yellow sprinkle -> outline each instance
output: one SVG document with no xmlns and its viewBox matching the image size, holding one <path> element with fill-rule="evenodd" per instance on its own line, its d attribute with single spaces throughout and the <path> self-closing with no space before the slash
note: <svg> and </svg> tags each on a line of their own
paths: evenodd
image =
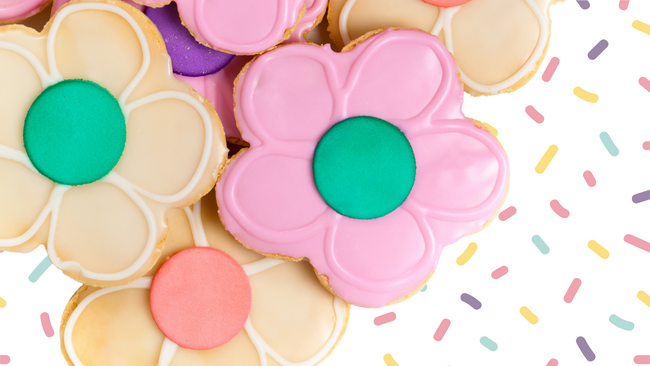
<svg viewBox="0 0 650 366">
<path fill-rule="evenodd" d="M 640 31 L 649 35 L 650 35 L 650 25 L 647 24 L 643 22 L 636 20 L 632 23 L 633 28 L 634 28 Z"/>
<path fill-rule="evenodd" d="M 607 259 L 610 255 L 608 250 L 607 250 L 602 246 L 594 240 L 590 240 L 588 243 L 588 247 L 603 259 Z"/>
<path fill-rule="evenodd" d="M 458 257 L 456 263 L 460 266 L 462 266 L 468 262 L 472 257 L 475 253 L 478 247 L 476 243 L 475 242 L 471 242 L 463 253 Z"/>
<path fill-rule="evenodd" d="M 637 296 L 643 303 L 649 307 L 650 307 L 650 295 L 643 291 L 639 291 L 637 294 Z"/>
<path fill-rule="evenodd" d="M 529 322 L 532 324 L 537 324 L 539 320 L 537 316 L 525 306 L 524 306 L 520 308 L 520 312 L 523 317 Z"/>
<path fill-rule="evenodd" d="M 538 174 L 542 174 L 547 168 L 550 163 L 558 151 L 558 147 L 555 145 L 550 145 L 549 147 L 543 156 L 540 160 L 535 168 L 535 170 Z"/>
<path fill-rule="evenodd" d="M 4 308 L 6 306 L 6 302 L 1 296 L 0 298 L 0 308 Z"/>
<path fill-rule="evenodd" d="M 597 94 L 592 93 L 588 92 L 580 87 L 576 87 L 573 92 L 578 97 L 583 100 L 591 103 L 595 103 L 597 102 L 599 98 Z"/>
<path fill-rule="evenodd" d="M 484 122 L 483 124 L 489 131 L 492 135 L 496 137 L 498 134 L 498 130 L 492 126 L 487 123 Z"/>
<path fill-rule="evenodd" d="M 386 354 L 383 359 L 387 366 L 399 366 L 393 358 L 391 354 Z"/>
</svg>

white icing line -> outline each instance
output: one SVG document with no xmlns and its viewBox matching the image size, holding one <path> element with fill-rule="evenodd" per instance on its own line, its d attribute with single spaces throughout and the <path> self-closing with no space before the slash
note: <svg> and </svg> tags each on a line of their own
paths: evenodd
<svg viewBox="0 0 650 366">
<path fill-rule="evenodd" d="M 351 41 L 349 34 L 348 27 L 347 25 L 350 12 L 356 1 L 357 0 L 348 0 L 344 5 L 341 11 L 339 18 L 339 30 L 344 44 L 346 45 L 350 43 Z"/>
<path fill-rule="evenodd" d="M 48 240 L 48 254 L 53 264 L 62 270 L 75 270 L 80 271 L 83 276 L 87 278 L 102 281 L 118 281 L 127 278 L 137 272 L 146 262 L 155 249 L 157 233 L 157 225 L 152 211 L 144 201 L 130 186 L 131 183 L 126 180 L 115 172 L 111 171 L 108 175 L 98 181 L 112 184 L 121 190 L 136 204 L 143 214 L 146 220 L 148 227 L 148 233 L 147 242 L 143 251 L 134 263 L 127 268 L 119 272 L 106 274 L 89 271 L 76 261 L 64 261 L 59 258 L 55 248 L 54 237 L 54 233 L 56 226 L 55 215 L 59 212 L 53 211 L 52 222 L 50 228 L 50 236 Z"/>
<path fill-rule="evenodd" d="M 51 193 L 48 202 L 37 218 L 33 225 L 22 235 L 18 237 L 9 239 L 0 239 L 0 247 L 13 247 L 22 244 L 31 238 L 40 228 L 49 214 L 53 212 L 54 208 L 58 208 L 64 193 L 71 187 L 69 186 L 55 184 L 54 188 Z M 54 212 L 51 221 L 54 222 Z"/>
<path fill-rule="evenodd" d="M 12 51 L 24 57 L 33 67 L 38 75 L 40 79 L 42 84 L 42 88 L 44 89 L 56 83 L 57 82 L 56 78 L 50 76 L 35 55 L 25 48 L 16 44 L 4 41 L 0 41 L 0 49 Z"/>
<path fill-rule="evenodd" d="M 162 203 L 170 203 L 178 201 L 187 196 L 197 185 L 206 168 L 212 148 L 213 140 L 213 128 L 211 119 L 207 111 L 200 102 L 189 95 L 178 91 L 163 91 L 148 96 L 128 104 L 124 107 L 125 115 L 127 121 L 130 112 L 137 108 L 156 101 L 166 99 L 175 99 L 183 101 L 189 104 L 197 110 L 204 122 L 205 134 L 205 139 L 203 151 L 198 167 L 188 184 L 180 191 L 171 195 L 161 195 L 150 192 L 131 183 L 129 183 L 134 190 L 147 197 L 155 201 Z"/>
<path fill-rule="evenodd" d="M 85 366 L 80 360 L 75 351 L 72 339 L 73 330 L 76 322 L 83 311 L 90 303 L 99 297 L 107 294 L 125 289 L 140 288 L 145 289 L 151 287 L 152 277 L 142 277 L 129 284 L 122 286 L 110 288 L 104 288 L 94 292 L 83 300 L 72 313 L 67 323 L 64 333 L 64 340 L 65 349 L 70 359 L 75 366 Z M 164 347 L 164 341 L 163 343 L 163 349 Z"/>
<path fill-rule="evenodd" d="M 61 23 L 67 16 L 78 11 L 89 10 L 101 10 L 111 12 L 120 16 L 128 22 L 136 33 L 143 51 L 143 61 L 140 69 L 134 78 L 118 98 L 119 105 L 123 107 L 126 103 L 127 98 L 144 76 L 150 65 L 150 56 L 148 43 L 144 34 L 138 24 L 128 12 L 121 8 L 110 4 L 92 3 L 85 3 L 81 4 L 76 4 L 62 8 L 57 14 L 55 18 L 47 38 L 47 54 L 50 71 L 51 76 L 61 82 L 63 78 L 58 69 L 56 63 L 54 48 L 55 38 Z"/>
<path fill-rule="evenodd" d="M 268 366 L 268 362 L 264 345 L 260 340 L 262 339 L 253 327 L 249 316 L 244 326 L 244 327 L 250 339 L 257 351 L 259 356 L 260 362 L 260 366 Z"/>
<path fill-rule="evenodd" d="M 268 269 L 272 268 L 285 262 L 286 261 L 269 258 L 263 258 L 259 260 L 248 264 L 242 265 L 246 273 L 249 277 L 253 275 Z"/>
<path fill-rule="evenodd" d="M 194 204 L 192 209 L 185 207 L 184 210 L 187 216 L 196 247 L 208 247 L 210 246 L 206 237 L 201 217 L 201 199 Z"/>
<path fill-rule="evenodd" d="M 27 154 L 9 147 L 0 144 L 0 158 L 3 158 L 15 161 L 22 164 L 41 177 L 42 175 L 33 165 Z"/>
<path fill-rule="evenodd" d="M 161 352 L 159 358 L 158 366 L 169 366 L 175 354 L 179 347 L 179 345 L 175 343 L 166 337 L 165 336 L 162 346 Z"/>
</svg>

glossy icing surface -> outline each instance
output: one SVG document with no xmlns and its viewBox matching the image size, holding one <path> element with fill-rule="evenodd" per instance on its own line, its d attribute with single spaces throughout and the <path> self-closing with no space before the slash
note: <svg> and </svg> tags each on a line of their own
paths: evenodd
<svg viewBox="0 0 650 366">
<path fill-rule="evenodd" d="M 432 5 L 433 5 L 441 7 L 446 7 L 444 8 L 458 6 L 468 2 L 472 0 L 421 0 Z"/>
<path fill-rule="evenodd" d="M 245 248 L 226 232 L 219 222 L 214 194 L 211 193 L 192 209 L 174 209 L 169 213 L 170 236 L 162 257 L 148 275 L 152 275 L 166 257 L 193 245 L 198 247 L 207 246 L 224 251 L 241 263 L 249 277 L 252 294 L 252 305 L 250 315 L 244 329 L 226 344 L 209 350 L 192 350 L 181 347 L 166 339 L 153 320 L 149 305 L 149 288 L 152 277 L 144 277 L 126 286 L 105 289 L 82 287 L 69 303 L 62 321 L 62 348 L 70 365 L 81 366 L 121 365 L 126 366 L 160 365 L 169 366 L 231 364 L 241 366 L 277 365 L 286 366 L 311 366 L 321 361 L 342 337 L 349 315 L 349 306 L 322 288 L 307 262 L 286 262 L 265 258 Z"/>
<path fill-rule="evenodd" d="M 537 69 L 544 55 L 550 36 L 550 20 L 549 7 L 558 0 L 475 0 L 462 5 L 447 8 L 430 5 L 421 0 L 332 0 L 329 9 L 330 30 L 332 39 L 337 45 L 341 46 L 371 30 L 393 27 L 417 28 L 440 37 L 454 56 L 462 73 L 461 77 L 467 92 L 475 95 L 514 91 L 524 85 Z"/>
<path fill-rule="evenodd" d="M 319 23 L 327 8 L 328 0 L 305 0 L 306 10 L 304 14 L 293 33 L 291 35 L 284 43 L 306 42 L 306 34 L 314 28 Z"/>
<path fill-rule="evenodd" d="M 167 232 L 165 216 L 169 209 L 193 203 L 209 190 L 216 180 L 216 173 L 225 161 L 227 154 L 223 132 L 217 115 L 207 102 L 190 88 L 173 77 L 162 42 L 150 21 L 140 12 L 121 2 L 108 0 L 103 2 L 71 3 L 61 9 L 40 34 L 23 27 L 3 27 L 0 33 L 0 63 L 7 66 L 0 74 L 0 165 L 5 172 L 0 178 L 0 246 L 2 250 L 27 251 L 46 243 L 51 262 L 74 279 L 94 285 L 117 285 L 132 281 L 148 271 L 160 254 Z M 23 145 L 23 122 L 31 104 L 43 89 L 62 80 L 75 78 L 89 80 L 107 89 L 118 101 L 127 123 L 127 142 L 121 159 L 108 175 L 95 183 L 72 187 L 54 183 L 40 174 L 29 161 Z"/>
<path fill-rule="evenodd" d="M 53 1 L 52 14 L 53 14 L 62 6 L 67 3 L 71 1 L 72 0 L 55 0 Z M 120 0 L 123 1 L 123 2 L 133 6 L 139 10 L 144 12 L 145 8 L 145 7 L 130 0 Z"/>
<path fill-rule="evenodd" d="M 13 22 L 25 19 L 37 13 L 45 7 L 52 0 L 0 0 L 0 24 Z"/>
<path fill-rule="evenodd" d="M 324 46 L 294 44 L 276 49 L 257 58 L 239 78 L 235 93 L 236 116 L 244 139 L 252 146 L 228 165 L 217 187 L 220 214 L 226 228 L 245 245 L 259 252 L 295 258 L 308 258 L 318 273 L 326 278 L 332 291 L 348 302 L 365 307 L 381 307 L 418 289 L 435 268 L 442 248 L 464 236 L 480 230 L 494 215 L 505 196 L 509 174 L 509 165 L 504 151 L 493 136 L 461 113 L 463 95 L 453 59 L 437 38 L 417 30 L 387 30 L 339 54 Z M 342 216 L 328 206 L 320 196 L 314 184 L 311 165 L 314 150 L 321 137 L 332 125 L 348 117 L 369 115 L 389 121 L 402 131 L 412 145 L 418 171 L 412 191 L 401 206 L 386 216 L 373 220 L 357 220 Z"/>
</svg>

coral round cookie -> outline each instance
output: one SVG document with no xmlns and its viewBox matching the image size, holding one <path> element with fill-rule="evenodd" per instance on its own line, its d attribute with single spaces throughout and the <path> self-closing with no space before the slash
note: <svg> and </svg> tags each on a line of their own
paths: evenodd
<svg viewBox="0 0 650 366">
<path fill-rule="evenodd" d="M 538 69 L 544 57 L 549 43 L 551 26 L 549 6 L 562 0 L 475 0 L 469 1 L 441 0 L 331 0 L 328 13 L 330 35 L 336 46 L 341 47 L 371 31 L 393 27 L 416 28 L 440 37 L 457 61 L 465 91 L 473 95 L 488 95 L 514 91 L 526 84 Z"/>
<path fill-rule="evenodd" d="M 13 23 L 26 19 L 38 13 L 53 1 L 51 0 L 0 0 L 0 24 Z"/>
<path fill-rule="evenodd" d="M 100 364 L 128 366 L 155 365 L 183 365 L 204 366 L 228 364 L 240 366 L 279 365 L 315 366 L 328 355 L 342 338 L 349 318 L 349 305 L 322 288 L 309 263 L 303 262 L 288 262 L 267 258 L 245 248 L 226 232 L 218 219 L 215 195 L 211 193 L 192 207 L 171 210 L 169 215 L 170 237 L 161 259 L 147 275 L 128 285 L 105 289 L 83 286 L 71 299 L 63 315 L 61 332 L 63 354 L 71 366 L 88 366 Z"/>
<path fill-rule="evenodd" d="M 252 55 L 260 53 L 276 45 L 289 38 L 304 15 L 307 5 L 305 0 L 240 0 L 236 1 L 226 0 L 175 0 L 183 23 L 200 43 L 207 45 L 217 50 L 240 55 Z M 140 0 L 136 2 L 153 7 L 158 7 L 168 4 L 171 0 Z"/>
<path fill-rule="evenodd" d="M 210 190 L 227 158 L 225 137 L 218 116 L 208 102 L 170 72 L 169 59 L 159 34 L 143 13 L 121 1 L 107 0 L 69 3 L 60 8 L 41 33 L 11 26 L 0 28 L 0 64 L 5 66 L 0 72 L 0 111 L 0 193 L 0 250 L 27 252 L 44 243 L 52 263 L 70 277 L 87 284 L 106 286 L 126 284 L 145 274 L 160 256 L 167 236 L 166 214 L 171 209 L 192 204 Z"/>
<path fill-rule="evenodd" d="M 269 256 L 290 259 L 308 258 L 326 287 L 346 301 L 365 307 L 379 307 L 403 299 L 416 292 L 435 270 L 442 248 L 469 234 L 479 231 L 493 219 L 505 197 L 509 176 L 509 165 L 505 152 L 486 126 L 465 117 L 461 111 L 463 92 L 453 59 L 438 38 L 418 30 L 388 29 L 336 53 L 327 46 L 293 44 L 277 48 L 258 57 L 242 71 L 235 86 L 235 114 L 244 139 L 251 147 L 231 160 L 217 185 L 220 216 L 227 230 L 247 247 Z"/>
</svg>

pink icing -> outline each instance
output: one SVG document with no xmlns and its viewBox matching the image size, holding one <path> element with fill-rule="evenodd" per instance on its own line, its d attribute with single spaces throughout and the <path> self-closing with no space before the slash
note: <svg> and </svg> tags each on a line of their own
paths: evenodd
<svg viewBox="0 0 650 366">
<path fill-rule="evenodd" d="M 39 12 L 50 0 L 0 0 L 0 22 L 11 22 L 25 19 Z"/>
<path fill-rule="evenodd" d="M 472 0 L 421 0 L 432 5 L 448 8 L 449 7 L 453 7 L 462 5 Z"/>
<path fill-rule="evenodd" d="M 257 54 L 279 43 L 282 39 L 285 31 L 296 24 L 301 10 L 307 0 L 268 0 L 264 1 L 254 0 L 176 0 L 180 15 L 184 23 L 199 42 L 206 43 L 217 49 L 237 54 Z M 168 4 L 170 0 L 139 0 L 138 2 L 148 5 L 157 6 Z"/>
<path fill-rule="evenodd" d="M 251 144 L 251 148 L 228 166 L 217 187 L 220 214 L 226 228 L 248 247 L 263 253 L 273 253 L 295 258 L 307 257 L 318 273 L 326 276 L 334 292 L 347 302 L 366 307 L 381 307 L 416 290 L 436 267 L 442 248 L 469 234 L 478 231 L 493 217 L 505 196 L 509 174 L 508 158 L 496 139 L 488 132 L 475 126 L 461 111 L 463 92 L 453 59 L 438 38 L 417 30 L 395 30 L 389 29 L 359 44 L 349 52 L 335 53 L 327 46 L 292 44 L 263 54 L 239 77 L 235 94 L 237 116 L 243 139 Z M 412 192 L 401 206 L 384 217 L 372 220 L 358 220 L 340 215 L 325 203 L 314 186 L 311 165 L 314 150 L 321 136 L 333 125 L 347 118 L 362 115 L 378 117 L 393 123 L 409 138 L 416 158 L 417 173 Z"/>
<path fill-rule="evenodd" d="M 180 346 L 186 348 L 198 350 L 210 349 L 226 343 L 237 335 L 247 320 L 251 307 L 251 290 L 248 278 L 243 268 L 232 257 L 217 249 L 206 247 L 197 247 L 183 250 L 170 257 L 160 268 L 153 279 L 150 294 L 150 305 L 153 319 L 165 336 Z"/>
<path fill-rule="evenodd" d="M 71 1 L 72 0 L 54 0 L 52 10 L 52 14 L 56 13 L 60 7 L 67 3 Z M 135 7 L 140 11 L 144 11 L 145 7 L 132 1 L 128 0 L 122 0 L 122 1 L 131 5 Z"/>
<path fill-rule="evenodd" d="M 326 10 L 328 4 L 328 0 L 306 0 L 305 4 L 306 6 L 306 11 L 290 37 L 285 43 L 306 42 L 305 33 L 309 32 L 316 24 L 316 22 L 321 14 Z"/>
</svg>

